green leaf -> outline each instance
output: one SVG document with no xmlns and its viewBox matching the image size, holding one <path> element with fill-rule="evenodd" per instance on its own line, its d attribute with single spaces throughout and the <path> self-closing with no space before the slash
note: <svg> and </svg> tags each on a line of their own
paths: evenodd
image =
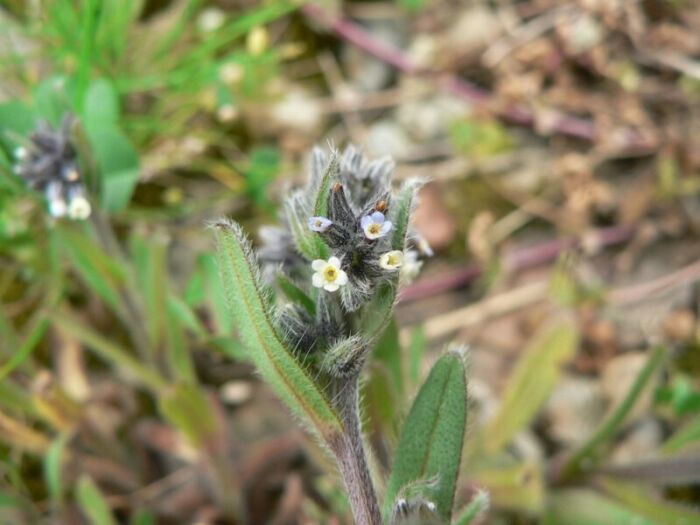
<svg viewBox="0 0 700 525">
<path fill-rule="evenodd" d="M 279 287 L 288 299 L 294 303 L 303 307 L 310 315 L 315 316 L 316 310 L 316 304 L 309 296 L 286 275 L 280 271 L 277 273 L 276 280 Z"/>
<path fill-rule="evenodd" d="M 116 343 L 104 337 L 86 326 L 73 316 L 69 314 L 60 312 L 54 312 L 51 317 L 53 322 L 60 326 L 67 332 L 83 343 L 101 358 L 109 362 L 152 389 L 158 391 L 165 386 L 165 382 L 158 372 L 144 365 Z"/>
<path fill-rule="evenodd" d="M 570 456 L 561 469 L 561 478 L 569 479 L 583 470 L 589 469 L 595 466 L 599 449 L 607 442 L 611 440 L 634 406 L 648 383 L 662 363 L 667 353 L 663 347 L 656 347 L 644 367 L 640 372 L 621 403 L 612 411 L 608 417 L 592 435 L 576 450 Z"/>
<path fill-rule="evenodd" d="M 36 125 L 34 112 L 26 105 L 19 101 L 11 101 L 0 104 L 0 144 L 10 150 L 19 145 L 17 139 L 28 136 L 34 129 Z"/>
<path fill-rule="evenodd" d="M 338 415 L 325 395 L 315 383 L 307 371 L 297 360 L 278 333 L 272 319 L 269 305 L 249 241 L 236 223 L 220 221 L 214 225 L 217 241 L 219 270 L 233 320 L 250 355 L 264 378 L 295 413 L 311 422 L 320 435 L 325 437 L 342 432 L 343 428 Z"/>
<path fill-rule="evenodd" d="M 462 355 L 450 351 L 437 361 L 419 392 L 408 415 L 402 431 L 384 501 L 384 515 L 387 520 L 402 488 L 417 481 L 437 477 L 437 483 L 428 485 L 424 497 L 436 504 L 438 513 L 448 522 L 451 516 L 456 483 L 460 464 L 467 414 L 467 398 L 465 368 Z"/>
<path fill-rule="evenodd" d="M 70 93 L 72 86 L 72 81 L 68 77 L 58 76 L 54 76 L 46 79 L 39 83 L 35 88 L 33 92 L 33 97 L 34 107 L 38 116 L 46 120 L 54 126 L 58 126 L 63 118 L 64 114 L 72 110 Z"/>
<path fill-rule="evenodd" d="M 165 336 L 167 320 L 167 267 L 166 263 L 167 253 L 167 236 L 157 232 L 151 232 L 148 236 L 136 233 L 132 235 L 130 241 L 132 258 L 136 272 L 136 278 L 139 290 L 143 299 L 145 319 L 144 320 L 151 347 L 155 349 L 162 346 Z"/>
<path fill-rule="evenodd" d="M 674 453 L 679 451 L 688 445 L 696 442 L 700 440 L 700 416 L 697 416 L 675 431 L 662 446 L 663 453 Z"/>
<path fill-rule="evenodd" d="M 44 476 L 50 497 L 55 506 L 59 506 L 62 501 L 64 492 L 65 492 L 62 479 L 62 468 L 65 457 L 66 446 L 70 438 L 70 433 L 63 433 L 54 440 L 48 450 L 44 458 Z"/>
<path fill-rule="evenodd" d="M 545 515 L 542 521 L 544 525 L 663 525 L 660 522 L 648 519 L 618 503 L 590 489 L 572 489 L 557 492 L 549 498 Z"/>
<path fill-rule="evenodd" d="M 77 484 L 76 491 L 76 499 L 81 510 L 92 525 L 118 525 L 113 516 L 109 507 L 101 491 L 88 475 L 83 474 L 80 478 Z"/>
<path fill-rule="evenodd" d="M 120 113 L 119 100 L 118 94 L 111 82 L 106 79 L 102 78 L 91 81 L 86 94 L 83 116 L 83 122 L 115 124 L 118 122 Z"/>
<path fill-rule="evenodd" d="M 213 443 L 217 433 L 217 422 L 210 405 L 206 397 L 199 387 L 188 384 L 181 384 L 168 389 L 159 399 L 159 406 L 162 414 L 172 425 L 185 435 L 193 446 L 201 448 Z"/>
<path fill-rule="evenodd" d="M 605 478 L 600 481 L 605 491 L 632 511 L 646 518 L 663 525 L 694 525 L 700 523 L 700 510 L 675 502 L 666 501 L 656 495 L 654 490 L 634 484 L 615 481 Z"/>
<path fill-rule="evenodd" d="M 576 327 L 570 319 L 564 319 L 552 324 L 546 325 L 531 341 L 515 368 L 508 382 L 499 411 L 486 427 L 484 434 L 484 446 L 488 452 L 496 452 L 511 441 L 513 437 L 535 417 L 555 386 L 563 364 L 573 356 L 577 348 L 578 336 Z"/>
<path fill-rule="evenodd" d="M 475 520 L 479 518 L 486 513 L 490 505 L 490 498 L 488 492 L 480 489 L 473 497 L 469 504 L 463 509 L 457 519 L 455 520 L 454 525 L 470 525 Z"/>
<path fill-rule="evenodd" d="M 392 244 L 392 249 L 404 251 L 408 231 L 411 214 L 416 198 L 417 192 L 424 183 L 418 179 L 409 179 L 403 185 L 399 192 L 397 198 L 392 201 L 390 217 L 393 225 Z"/>
<path fill-rule="evenodd" d="M 233 328 L 227 302 L 226 293 L 221 284 L 220 275 L 215 255 L 211 253 L 205 253 L 200 255 L 198 262 L 202 270 L 208 306 L 213 316 L 215 325 L 217 330 L 217 334 L 230 336 Z"/>
<path fill-rule="evenodd" d="M 411 385 L 417 385 L 420 379 L 421 371 L 421 367 L 427 346 L 425 331 L 422 326 L 419 326 L 414 329 L 411 335 L 411 339 L 409 347 L 409 357 L 408 380 Z"/>
<path fill-rule="evenodd" d="M 273 206 L 267 194 L 267 190 L 270 183 L 274 180 L 280 169 L 281 159 L 279 151 L 277 149 L 269 147 L 260 147 L 253 150 L 250 156 L 248 168 L 244 170 L 246 181 L 246 191 L 253 201 L 259 206 L 268 211 L 272 210 Z"/>
<path fill-rule="evenodd" d="M 397 278 L 392 280 L 383 282 L 371 298 L 369 303 L 363 307 L 360 313 L 357 329 L 363 334 L 368 341 L 374 341 L 382 335 L 388 324 L 393 317 L 393 312 L 396 299 L 396 293 L 398 285 Z"/>
<path fill-rule="evenodd" d="M 75 270 L 88 287 L 111 307 L 118 315 L 123 316 L 119 290 L 125 280 L 125 272 L 118 262 L 111 258 L 87 235 L 80 231 L 80 227 L 72 224 L 56 228 L 55 233 L 60 241 L 59 244 Z"/>
<path fill-rule="evenodd" d="M 109 212 L 117 212 L 122 210 L 128 205 L 139 178 L 139 159 L 136 151 L 127 137 L 112 123 L 95 120 L 87 120 L 85 124 L 85 129 L 100 176 L 101 186 L 101 192 L 100 199 L 102 207 Z"/>
<path fill-rule="evenodd" d="M 516 462 L 503 457 L 491 456 L 485 460 L 496 465 L 490 464 L 485 467 L 477 463 L 472 465 L 470 476 L 470 481 L 488 491 L 494 507 L 528 515 L 539 515 L 543 508 L 545 492 L 545 483 L 541 464 L 534 461 L 527 461 Z"/>
<path fill-rule="evenodd" d="M 404 388 L 402 359 L 398 328 L 394 319 L 391 319 L 384 332 L 377 342 L 373 354 L 373 359 L 383 364 L 389 372 L 391 379 L 391 388 L 394 390 L 396 399 L 404 399 Z"/>
<path fill-rule="evenodd" d="M 328 198 L 332 184 L 337 179 L 339 172 L 339 160 L 337 152 L 333 152 L 321 179 L 314 198 L 313 211 L 313 216 L 321 216 L 326 217 L 328 214 Z"/>
</svg>

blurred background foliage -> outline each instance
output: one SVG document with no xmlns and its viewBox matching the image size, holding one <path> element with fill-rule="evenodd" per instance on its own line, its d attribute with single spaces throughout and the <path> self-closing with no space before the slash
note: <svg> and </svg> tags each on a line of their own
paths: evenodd
<svg viewBox="0 0 700 525">
<path fill-rule="evenodd" d="M 378 478 L 386 473 L 401 421 L 444 340 L 457 339 L 472 344 L 468 435 L 460 471 L 459 505 L 484 488 L 493 506 L 480 523 L 621 524 L 700 524 L 700 340 L 698 331 L 700 116 L 700 8 L 691 1 L 393 1 L 331 2 L 220 0 L 5 0 L 0 3 L 0 517 L 1 523 L 276 523 L 350 523 L 347 503 L 326 457 L 298 432 L 275 398 L 256 380 L 226 311 L 206 221 L 229 214 L 253 229 L 275 221 L 279 196 L 300 179 L 312 144 L 355 142 L 371 155 L 391 154 L 398 162 L 398 177 L 428 176 L 415 225 L 437 251 L 420 278 L 404 290 L 397 315 L 372 356 L 364 389 L 365 422 Z M 17 152 L 41 120 L 57 127 L 66 113 L 78 116 L 71 133 L 94 212 L 86 222 L 51 218 L 42 194 L 28 190 L 14 172 Z"/>
</svg>

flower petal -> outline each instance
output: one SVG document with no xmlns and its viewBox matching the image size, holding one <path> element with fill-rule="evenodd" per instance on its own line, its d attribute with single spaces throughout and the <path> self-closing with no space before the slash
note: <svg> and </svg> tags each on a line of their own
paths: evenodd
<svg viewBox="0 0 700 525">
<path fill-rule="evenodd" d="M 360 223 L 362 228 L 365 229 L 373 222 L 371 217 L 369 216 L 365 216 L 361 218 L 361 223 Z"/>
<path fill-rule="evenodd" d="M 312 285 L 315 287 L 319 288 L 324 286 L 325 281 L 322 273 L 314 273 L 312 277 Z"/>
<path fill-rule="evenodd" d="M 378 211 L 375 211 L 371 216 L 372 221 L 376 223 L 380 224 L 384 223 L 385 219 L 385 218 L 384 214 Z"/>
<path fill-rule="evenodd" d="M 335 283 L 328 283 L 324 285 L 324 289 L 330 292 L 334 292 L 338 290 L 339 289 L 339 285 Z"/>
<path fill-rule="evenodd" d="M 381 231 L 382 235 L 388 233 L 386 232 L 390 231 L 393 225 L 391 221 L 387 221 L 383 223 L 381 227 Z"/>
<path fill-rule="evenodd" d="M 340 267 L 341 263 L 338 257 L 333 256 L 328 259 L 328 264 L 332 265 L 338 268 Z"/>
<path fill-rule="evenodd" d="M 323 260 L 322 259 L 318 259 L 313 261 L 311 265 L 313 270 L 318 271 L 316 272 L 322 271 L 325 267 L 327 263 Z"/>
<path fill-rule="evenodd" d="M 348 277 L 346 272 L 342 270 L 340 270 L 335 282 L 339 285 L 346 285 L 348 282 Z"/>
</svg>

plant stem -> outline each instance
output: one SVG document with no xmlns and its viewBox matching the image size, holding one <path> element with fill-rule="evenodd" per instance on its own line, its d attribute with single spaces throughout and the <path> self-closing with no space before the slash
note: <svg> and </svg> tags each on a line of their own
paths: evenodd
<svg viewBox="0 0 700 525">
<path fill-rule="evenodd" d="M 367 462 L 361 430 L 358 412 L 358 391 L 359 377 L 354 377 L 340 384 L 341 391 L 338 396 L 340 413 L 345 429 L 344 434 L 335 434 L 328 439 L 328 444 L 336 459 L 337 464 L 347 492 L 356 525 L 381 525 L 382 521 L 379 506 Z"/>
</svg>

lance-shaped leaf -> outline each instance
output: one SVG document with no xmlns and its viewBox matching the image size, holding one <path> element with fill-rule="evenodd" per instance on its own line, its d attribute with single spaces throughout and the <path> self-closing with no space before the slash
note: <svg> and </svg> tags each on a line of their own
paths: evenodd
<svg viewBox="0 0 700 525">
<path fill-rule="evenodd" d="M 385 519 L 389 518 L 396 498 L 403 487 L 422 479 L 437 478 L 436 483 L 426 484 L 426 493 L 422 496 L 435 504 L 438 512 L 448 522 L 451 514 L 463 443 L 467 413 L 467 400 L 465 367 L 462 355 L 457 352 L 449 352 L 438 360 L 418 393 L 404 425 L 394 461 L 393 468 L 387 488 L 383 510 Z"/>
<path fill-rule="evenodd" d="M 490 504 L 490 500 L 489 493 L 484 490 L 479 490 L 473 497 L 469 504 L 462 510 L 453 525 L 469 525 L 477 519 L 484 515 L 488 509 Z"/>
<path fill-rule="evenodd" d="M 392 236 L 392 249 L 397 250 L 404 250 L 410 219 L 416 200 L 416 193 L 424 183 L 419 179 L 409 179 L 402 186 L 397 197 L 392 202 L 391 208 L 392 212 L 390 217 L 394 228 Z"/>
<path fill-rule="evenodd" d="M 234 322 L 249 353 L 264 378 L 297 415 L 312 423 L 314 428 L 323 436 L 342 431 L 342 425 L 338 416 L 328 399 L 312 379 L 307 371 L 296 359 L 275 327 L 256 262 L 253 257 L 249 241 L 236 223 L 220 221 L 214 224 L 218 245 L 217 254 L 220 274 Z"/>
<path fill-rule="evenodd" d="M 484 447 L 490 452 L 495 452 L 505 445 L 535 417 L 555 386 L 563 364 L 572 357 L 576 350 L 578 342 L 577 327 L 569 320 L 565 318 L 559 321 L 545 326 L 531 341 L 512 374 L 503 397 L 503 401 L 498 412 L 490 422 L 485 430 Z"/>
</svg>

